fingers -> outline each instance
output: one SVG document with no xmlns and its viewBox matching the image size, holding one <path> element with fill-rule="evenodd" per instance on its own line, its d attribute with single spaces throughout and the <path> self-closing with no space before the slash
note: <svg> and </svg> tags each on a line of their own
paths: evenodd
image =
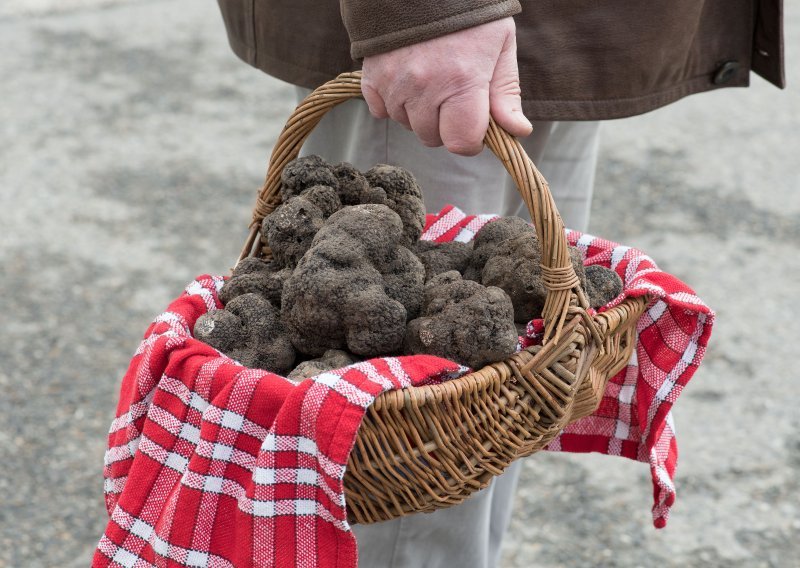
<svg viewBox="0 0 800 568">
<path fill-rule="evenodd" d="M 372 115 L 378 118 L 391 118 L 416 134 L 422 143 L 429 147 L 445 146 L 453 153 L 470 156 L 480 153 L 483 147 L 483 139 L 487 130 L 490 112 L 499 125 L 515 136 L 528 136 L 533 128 L 522 112 L 519 84 L 516 71 L 516 58 L 512 58 L 500 61 L 491 83 L 485 88 L 474 87 L 445 99 L 439 106 L 430 102 L 436 100 L 422 95 L 408 101 L 399 96 L 396 101 L 389 97 L 385 98 L 368 85 L 362 85 L 362 92 Z"/>
<path fill-rule="evenodd" d="M 474 155 L 481 151 L 491 112 L 500 125 L 514 135 L 524 136 L 530 133 L 532 127 L 522 114 L 517 66 L 514 20 L 508 17 L 365 58 L 363 62 L 362 91 L 372 114 L 378 118 L 391 118 L 414 132 L 425 146 L 446 146 L 451 152 L 464 155 Z"/>
<path fill-rule="evenodd" d="M 491 115 L 499 125 L 513 135 L 521 137 L 528 136 L 532 130 L 532 125 L 522 112 L 521 93 L 516 55 L 516 36 L 512 34 L 507 38 L 496 64 L 490 84 L 489 95 Z"/>
<path fill-rule="evenodd" d="M 384 119 L 389 117 L 384 101 L 380 94 L 366 81 L 362 81 L 361 88 L 363 97 L 367 104 L 370 112 L 375 118 Z"/>
<path fill-rule="evenodd" d="M 484 88 L 471 88 L 447 98 L 439 105 L 435 104 L 435 99 L 422 95 L 410 100 L 384 98 L 373 89 L 362 86 L 362 91 L 372 114 L 377 118 L 391 118 L 414 132 L 425 146 L 431 147 L 446 146 L 449 151 L 457 154 L 471 156 L 480 153 L 483 147 L 483 139 L 488 127 L 490 103 L 488 86 Z"/>
<path fill-rule="evenodd" d="M 440 135 L 440 115 L 439 108 L 435 105 L 420 103 L 417 101 L 413 101 L 405 105 L 405 108 L 411 128 L 423 144 L 428 147 L 438 147 L 444 145 Z"/>
<path fill-rule="evenodd" d="M 443 143 L 450 152 L 467 156 L 477 155 L 483 149 L 483 139 L 488 128 L 489 118 L 489 95 L 487 89 L 471 89 L 464 94 L 451 97 L 444 101 L 439 110 L 439 131 Z"/>
<path fill-rule="evenodd" d="M 368 106 L 370 112 L 375 118 L 380 119 L 391 118 L 402 125 L 407 129 L 411 131 L 412 127 L 404 105 L 392 104 L 391 99 L 380 94 L 379 91 L 364 81 L 362 84 L 362 94 Z"/>
</svg>

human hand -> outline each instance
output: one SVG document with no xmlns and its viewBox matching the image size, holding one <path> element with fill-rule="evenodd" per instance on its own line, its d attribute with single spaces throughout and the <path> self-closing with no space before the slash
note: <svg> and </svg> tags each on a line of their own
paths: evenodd
<svg viewBox="0 0 800 568">
<path fill-rule="evenodd" d="M 515 24 L 513 18 L 508 17 L 363 59 L 362 92 L 372 114 L 378 118 L 391 118 L 415 132 L 424 145 L 432 147 L 444 145 L 451 152 L 464 155 L 477 155 L 482 149 L 490 113 L 499 125 L 515 136 L 527 136 L 533 128 L 522 112 L 516 52 Z"/>
</svg>

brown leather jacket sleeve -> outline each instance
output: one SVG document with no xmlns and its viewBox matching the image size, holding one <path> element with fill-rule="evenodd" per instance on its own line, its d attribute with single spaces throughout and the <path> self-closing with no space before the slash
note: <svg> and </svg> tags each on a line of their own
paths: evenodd
<svg viewBox="0 0 800 568">
<path fill-rule="evenodd" d="M 351 40 L 351 54 L 354 60 L 399 48 L 519 13 L 522 9 L 518 0 L 339 0 L 342 18 Z"/>
</svg>

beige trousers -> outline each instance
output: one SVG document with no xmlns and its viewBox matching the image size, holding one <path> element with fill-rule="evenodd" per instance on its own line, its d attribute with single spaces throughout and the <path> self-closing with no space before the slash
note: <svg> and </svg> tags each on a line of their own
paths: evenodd
<svg viewBox="0 0 800 568">
<path fill-rule="evenodd" d="M 437 212 L 446 204 L 456 205 L 469 214 L 488 213 L 529 217 L 513 183 L 498 160 L 487 150 L 475 157 L 456 156 L 441 148 L 425 148 L 414 135 L 393 121 L 373 119 L 362 100 L 353 100 L 337 107 L 326 115 L 304 145 L 302 155 L 317 154 L 331 162 L 348 161 L 363 171 L 378 163 L 398 165 L 409 169 L 420 183 L 428 212 Z M 358 543 L 359 566 L 363 568 L 490 568 L 498 564 L 503 536 L 510 520 L 521 462 L 517 461 L 489 486 L 460 505 L 427 514 L 419 514 L 381 523 L 353 526 Z M 534 122 L 533 134 L 521 142 L 526 151 L 548 181 L 559 211 L 568 227 L 583 230 L 587 228 L 598 150 L 599 122 Z M 301 101 L 310 91 L 298 87 L 298 96 Z"/>
</svg>

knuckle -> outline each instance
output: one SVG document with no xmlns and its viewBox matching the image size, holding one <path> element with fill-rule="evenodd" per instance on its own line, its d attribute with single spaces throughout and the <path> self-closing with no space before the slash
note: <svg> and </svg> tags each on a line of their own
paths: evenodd
<svg viewBox="0 0 800 568">
<path fill-rule="evenodd" d="M 448 73 L 451 77 L 451 81 L 457 84 L 462 83 L 467 84 L 472 81 L 475 73 L 474 67 L 469 60 L 461 58 L 457 58 L 448 64 Z"/>
<path fill-rule="evenodd" d="M 431 84 L 432 80 L 434 79 L 434 75 L 431 70 L 427 66 L 419 65 L 412 65 L 406 72 L 404 78 L 404 82 L 411 85 L 416 88 L 423 88 Z"/>
</svg>

